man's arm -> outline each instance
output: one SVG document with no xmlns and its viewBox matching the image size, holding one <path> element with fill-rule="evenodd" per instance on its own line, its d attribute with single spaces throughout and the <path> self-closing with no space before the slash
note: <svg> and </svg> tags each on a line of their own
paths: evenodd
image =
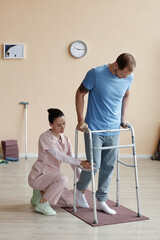
<svg viewBox="0 0 160 240">
<path fill-rule="evenodd" d="M 76 104 L 77 120 L 78 120 L 77 129 L 81 131 L 84 131 L 84 128 L 87 127 L 88 127 L 86 123 L 85 124 L 83 115 L 84 105 L 84 96 L 90 91 L 82 84 L 81 84 L 76 93 Z"/>
<path fill-rule="evenodd" d="M 121 119 L 121 123 L 122 127 L 126 127 L 127 122 L 126 117 L 126 112 L 128 105 L 129 101 L 130 91 L 129 90 L 127 91 L 126 92 L 123 98 L 122 102 L 122 106 Z"/>
</svg>

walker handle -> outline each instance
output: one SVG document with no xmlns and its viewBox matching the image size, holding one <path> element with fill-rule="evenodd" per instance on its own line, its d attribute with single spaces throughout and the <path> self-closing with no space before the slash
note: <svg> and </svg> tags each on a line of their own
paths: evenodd
<svg viewBox="0 0 160 240">
<path fill-rule="evenodd" d="M 83 128 L 85 131 L 86 132 L 90 131 L 89 130 L 87 127 L 83 127 Z"/>
<path fill-rule="evenodd" d="M 127 123 L 126 122 L 125 127 L 124 126 L 124 122 L 121 122 L 121 126 L 122 128 L 131 128 L 131 124 Z"/>
<path fill-rule="evenodd" d="M 131 124 L 126 124 L 127 127 L 130 128 L 132 127 Z"/>
</svg>

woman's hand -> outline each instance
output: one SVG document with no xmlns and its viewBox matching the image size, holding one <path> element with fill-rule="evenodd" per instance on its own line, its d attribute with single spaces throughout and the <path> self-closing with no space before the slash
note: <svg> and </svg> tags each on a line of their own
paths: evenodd
<svg viewBox="0 0 160 240">
<path fill-rule="evenodd" d="M 80 166 L 85 169 L 90 170 L 91 170 L 91 163 L 87 161 L 81 161 Z M 93 165 L 95 165 L 94 162 Z"/>
</svg>

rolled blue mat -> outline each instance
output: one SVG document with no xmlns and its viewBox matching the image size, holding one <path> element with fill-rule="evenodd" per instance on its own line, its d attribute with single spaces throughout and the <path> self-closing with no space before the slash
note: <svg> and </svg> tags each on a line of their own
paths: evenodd
<svg viewBox="0 0 160 240">
<path fill-rule="evenodd" d="M 6 157 L 5 159 L 9 161 L 15 162 L 20 160 L 18 158 Z"/>
</svg>

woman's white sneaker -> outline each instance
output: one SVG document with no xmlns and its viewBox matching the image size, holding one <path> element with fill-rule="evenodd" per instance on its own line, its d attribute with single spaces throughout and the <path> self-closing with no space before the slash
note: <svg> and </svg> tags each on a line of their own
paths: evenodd
<svg viewBox="0 0 160 240">
<path fill-rule="evenodd" d="M 56 212 L 53 210 L 48 201 L 44 203 L 38 203 L 35 208 L 36 211 L 45 215 L 50 216 L 56 215 Z"/>
</svg>

